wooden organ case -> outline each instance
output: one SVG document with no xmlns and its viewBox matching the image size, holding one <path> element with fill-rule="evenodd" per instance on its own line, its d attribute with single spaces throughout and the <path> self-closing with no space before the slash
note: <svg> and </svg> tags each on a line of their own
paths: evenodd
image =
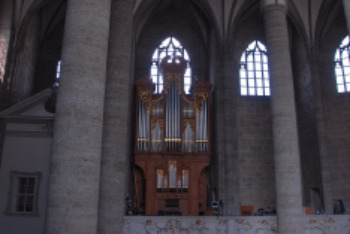
<svg viewBox="0 0 350 234">
<path fill-rule="evenodd" d="M 160 67 L 162 71 L 164 84 L 162 93 L 154 94 L 154 85 L 148 76 L 135 81 L 137 95 L 136 102 L 136 130 L 134 184 L 135 192 L 133 200 L 133 209 L 136 214 L 155 215 L 208 215 L 212 212 L 208 205 L 211 193 L 210 184 L 210 174 L 209 169 L 211 156 L 209 130 L 209 93 L 212 85 L 207 81 L 199 79 L 193 80 L 190 94 L 184 93 L 184 82 L 183 78 L 187 63 L 183 58 L 179 57 L 172 59 L 167 58 L 163 59 Z"/>
</svg>

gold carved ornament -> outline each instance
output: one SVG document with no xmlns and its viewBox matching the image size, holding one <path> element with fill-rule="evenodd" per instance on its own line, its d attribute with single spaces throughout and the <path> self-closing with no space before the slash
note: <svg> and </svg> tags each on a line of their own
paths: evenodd
<svg viewBox="0 0 350 234">
<path fill-rule="evenodd" d="M 152 105 L 152 93 L 148 91 L 140 91 L 138 94 L 140 99 L 141 99 L 144 104 L 146 108 L 148 113 L 150 113 L 150 112 Z"/>
<path fill-rule="evenodd" d="M 194 109 L 195 107 L 195 113 L 198 114 L 199 112 L 200 109 L 201 111 L 204 102 L 205 102 L 208 97 L 208 93 L 199 93 L 195 94 L 195 96 L 194 101 L 195 99 L 195 104 Z"/>
<path fill-rule="evenodd" d="M 161 132 L 163 132 L 163 126 L 164 120 L 162 119 L 152 119 L 151 124 L 151 131 L 154 131 L 154 129 L 158 121 L 158 124 L 160 128 Z"/>
<path fill-rule="evenodd" d="M 197 115 L 202 108 L 203 104 L 207 99 L 208 97 L 208 93 L 204 92 L 200 93 L 196 93 L 194 96 L 194 99 L 192 100 L 185 96 L 184 95 L 184 99 L 195 109 L 195 114 Z"/>
<path fill-rule="evenodd" d="M 169 90 L 173 80 L 175 81 L 175 84 L 177 89 L 180 94 L 182 94 L 182 83 L 181 85 L 182 75 L 179 73 L 166 73 L 165 76 L 165 80 L 164 93 L 167 94 L 168 94 Z"/>
<path fill-rule="evenodd" d="M 152 106 L 158 102 L 162 99 L 163 99 L 163 96 L 160 96 L 160 97 L 156 99 L 152 99 L 152 92 L 148 91 L 139 91 L 138 94 L 139 98 L 141 99 L 145 106 L 147 110 L 148 115 L 151 111 Z"/>
<path fill-rule="evenodd" d="M 195 124 L 195 120 L 194 119 L 186 118 L 185 120 L 184 118 L 183 131 L 185 131 L 187 127 L 188 122 L 190 126 L 190 127 L 192 130 L 193 132 L 195 128 L 194 129 Z"/>
</svg>

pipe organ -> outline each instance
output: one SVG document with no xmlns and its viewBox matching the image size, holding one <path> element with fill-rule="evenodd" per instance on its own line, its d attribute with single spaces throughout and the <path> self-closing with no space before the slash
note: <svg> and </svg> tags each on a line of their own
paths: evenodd
<svg viewBox="0 0 350 234">
<path fill-rule="evenodd" d="M 211 153 L 210 149 L 209 112 L 209 93 L 212 85 L 207 81 L 200 79 L 192 80 L 191 92 L 188 94 L 184 92 L 184 74 L 187 63 L 182 57 L 167 57 L 162 60 L 160 67 L 162 71 L 164 87 L 162 93 L 153 93 L 154 85 L 149 77 L 140 78 L 135 82 L 137 95 L 136 104 L 135 164 L 134 177 L 135 188 L 134 201 L 134 212 L 147 215 L 201 215 L 210 214 L 211 210 L 209 206 L 211 190 L 210 185 L 210 163 Z"/>
</svg>

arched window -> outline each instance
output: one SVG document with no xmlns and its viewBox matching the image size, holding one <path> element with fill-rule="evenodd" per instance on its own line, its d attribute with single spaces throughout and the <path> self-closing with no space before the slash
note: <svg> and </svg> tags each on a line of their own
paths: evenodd
<svg viewBox="0 0 350 234">
<path fill-rule="evenodd" d="M 337 89 L 338 93 L 341 93 L 350 92 L 350 36 L 346 36 L 343 40 L 339 46 L 336 51 L 334 60 L 335 62 L 335 70 Z"/>
<path fill-rule="evenodd" d="M 257 40 L 251 42 L 241 56 L 240 71 L 240 87 L 242 96 L 270 96 L 270 84 L 268 67 L 268 63 L 267 52 L 266 47 L 262 43 Z"/>
<path fill-rule="evenodd" d="M 55 83 L 53 85 L 54 87 L 58 87 L 59 85 L 59 79 L 61 75 L 61 61 L 60 59 L 57 63 L 56 68 L 56 74 Z"/>
<path fill-rule="evenodd" d="M 162 59 L 167 56 L 171 56 L 173 57 L 178 56 L 183 57 L 187 62 L 191 61 L 187 52 L 183 47 L 178 40 L 173 37 L 166 38 L 154 52 L 152 58 L 151 73 L 151 77 L 156 86 L 154 93 L 162 93 L 164 84 L 162 75 L 159 70 L 159 66 Z M 188 95 L 191 84 L 191 68 L 188 62 L 188 63 L 184 76 L 184 92 Z"/>
</svg>

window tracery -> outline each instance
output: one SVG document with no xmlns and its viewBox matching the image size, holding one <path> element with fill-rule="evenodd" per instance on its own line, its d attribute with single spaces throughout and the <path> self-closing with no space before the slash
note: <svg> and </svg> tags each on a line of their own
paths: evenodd
<svg viewBox="0 0 350 234">
<path fill-rule="evenodd" d="M 166 38 L 154 52 L 152 57 L 151 74 L 151 78 L 154 84 L 155 82 L 155 88 L 154 93 L 159 94 L 163 92 L 164 86 L 164 78 L 160 70 L 160 63 L 165 57 L 169 56 L 172 58 L 181 57 L 187 61 L 187 67 L 184 74 L 184 90 L 185 94 L 189 94 L 190 90 L 191 83 L 192 77 L 192 71 L 190 65 L 189 66 L 190 59 L 187 51 L 176 38 L 172 37 Z M 181 62 L 175 59 L 176 64 Z"/>
<path fill-rule="evenodd" d="M 335 72 L 337 89 L 338 93 L 343 93 L 350 92 L 350 36 L 346 36 L 342 41 L 338 48 L 337 48 L 334 59 L 335 65 Z"/>
<path fill-rule="evenodd" d="M 266 48 L 260 41 L 256 40 L 251 42 L 243 53 L 241 57 L 240 68 L 240 91 L 242 96 L 270 96 L 270 85 L 268 64 L 268 60 Z"/>
</svg>

